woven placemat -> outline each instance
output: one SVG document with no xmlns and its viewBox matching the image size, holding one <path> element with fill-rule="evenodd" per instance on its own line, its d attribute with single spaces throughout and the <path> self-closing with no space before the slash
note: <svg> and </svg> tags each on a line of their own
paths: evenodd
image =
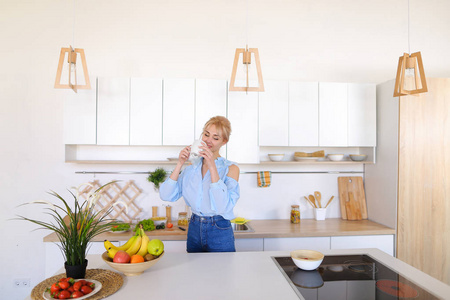
<svg viewBox="0 0 450 300">
<path fill-rule="evenodd" d="M 86 279 L 91 279 L 96 280 L 102 283 L 102 287 L 100 291 L 87 299 L 92 300 L 102 299 L 115 293 L 123 284 L 123 279 L 122 275 L 112 271 L 103 269 L 86 269 Z M 44 299 L 43 294 L 47 288 L 60 279 L 66 277 L 66 273 L 61 273 L 45 280 L 40 283 L 32 289 L 31 298 L 34 300 L 39 300 Z"/>
</svg>

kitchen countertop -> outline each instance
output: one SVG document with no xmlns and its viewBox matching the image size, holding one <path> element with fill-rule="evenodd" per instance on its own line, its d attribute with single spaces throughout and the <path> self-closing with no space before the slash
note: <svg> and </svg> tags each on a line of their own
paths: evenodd
<svg viewBox="0 0 450 300">
<path fill-rule="evenodd" d="M 338 218 L 333 218 L 320 221 L 313 219 L 302 219 L 300 224 L 291 224 L 288 219 L 260 220 L 253 220 L 248 223 L 254 230 L 254 232 L 235 232 L 235 239 L 252 238 L 272 238 L 295 237 L 310 237 L 333 236 L 378 235 L 390 235 L 395 234 L 395 229 L 387 227 L 378 223 L 368 220 L 351 221 Z M 147 231 L 146 233 L 150 239 L 157 238 L 164 241 L 175 240 L 186 240 L 187 235 L 187 231 L 183 231 L 174 226 L 174 228 L 161 230 Z M 111 241 L 125 241 L 129 239 L 131 232 L 123 233 L 104 233 L 94 238 L 94 241 L 103 241 L 107 239 Z M 55 233 L 44 236 L 44 242 L 57 242 L 59 241 Z"/>
<path fill-rule="evenodd" d="M 150 297 L 154 299 L 173 299 L 194 300 L 211 299 L 278 299 L 289 300 L 300 299 L 273 261 L 272 256 L 290 256 L 288 251 L 270 251 L 266 252 L 205 253 L 166 253 L 160 261 L 141 275 L 129 277 L 124 276 L 124 285 L 114 294 L 106 299 L 144 299 Z M 336 250 L 322 251 L 326 255 L 366 254 L 378 260 L 401 274 L 426 290 L 446 300 L 450 294 L 450 286 L 443 283 L 403 262 L 377 249 Z M 113 270 L 102 260 L 100 255 L 88 255 L 89 264 L 87 268 L 96 268 Z M 65 269 L 61 268 L 56 274 L 63 273 Z"/>
</svg>

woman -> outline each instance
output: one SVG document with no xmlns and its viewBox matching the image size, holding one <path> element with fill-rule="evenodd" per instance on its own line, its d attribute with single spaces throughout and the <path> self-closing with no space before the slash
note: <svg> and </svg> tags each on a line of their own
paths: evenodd
<svg viewBox="0 0 450 300">
<path fill-rule="evenodd" d="M 220 148 L 228 142 L 231 129 L 229 120 L 221 116 L 217 116 L 212 118 L 205 124 L 201 139 L 204 143 L 200 148 L 199 154 L 200 158 L 196 160 L 180 174 L 181 168 L 190 156 L 191 146 L 185 147 L 180 153 L 176 167 L 170 176 L 160 187 L 160 196 L 162 200 L 174 202 L 183 197 L 192 210 L 192 216 L 190 221 L 187 239 L 187 252 L 235 252 L 234 235 L 230 221 L 234 218 L 233 209 L 240 196 L 239 183 L 239 169 L 236 164 L 221 157 L 219 153 Z"/>
</svg>

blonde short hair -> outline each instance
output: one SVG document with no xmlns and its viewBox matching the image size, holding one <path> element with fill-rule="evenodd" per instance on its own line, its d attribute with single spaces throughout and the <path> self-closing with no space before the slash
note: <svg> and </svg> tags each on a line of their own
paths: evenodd
<svg viewBox="0 0 450 300">
<path fill-rule="evenodd" d="M 229 120 L 225 117 L 221 116 L 217 116 L 210 118 L 206 123 L 203 128 L 203 132 L 204 131 L 210 126 L 214 124 L 216 128 L 220 133 L 223 139 L 228 142 L 229 141 L 229 137 L 231 133 L 231 124 Z"/>
</svg>

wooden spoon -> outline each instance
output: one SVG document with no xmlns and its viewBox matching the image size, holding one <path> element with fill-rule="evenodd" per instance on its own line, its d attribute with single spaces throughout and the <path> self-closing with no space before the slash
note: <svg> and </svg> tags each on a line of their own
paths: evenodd
<svg viewBox="0 0 450 300">
<path fill-rule="evenodd" d="M 333 195 L 329 200 L 325 207 L 325 208 L 330 204 L 334 197 Z"/>
<path fill-rule="evenodd" d="M 315 204 L 312 202 L 305 196 L 304 198 L 308 201 L 306 202 L 309 202 L 312 207 L 315 208 L 316 208 Z"/>
<path fill-rule="evenodd" d="M 315 191 L 314 194 L 316 200 L 317 200 L 319 207 L 320 208 L 322 208 L 321 201 L 321 193 L 317 191 Z"/>
<path fill-rule="evenodd" d="M 308 196 L 310 201 L 314 204 L 315 208 L 317 208 L 317 206 L 315 202 L 315 197 L 312 195 L 310 195 Z"/>
</svg>

